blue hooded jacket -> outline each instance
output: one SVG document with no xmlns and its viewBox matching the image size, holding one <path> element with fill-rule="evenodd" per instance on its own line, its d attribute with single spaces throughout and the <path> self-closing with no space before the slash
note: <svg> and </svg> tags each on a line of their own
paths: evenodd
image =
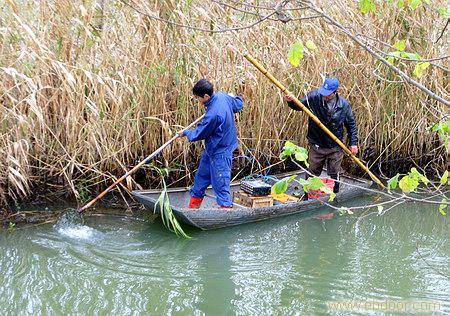
<svg viewBox="0 0 450 316">
<path fill-rule="evenodd" d="M 201 140 L 205 140 L 205 151 L 209 156 L 213 156 L 217 154 L 227 154 L 231 155 L 233 151 L 237 148 L 237 132 L 234 120 L 234 113 L 238 113 L 243 108 L 243 99 L 238 96 L 232 96 L 224 92 L 215 92 L 205 104 L 206 108 L 205 116 L 196 129 L 184 131 L 184 134 L 190 142 Z"/>
</svg>

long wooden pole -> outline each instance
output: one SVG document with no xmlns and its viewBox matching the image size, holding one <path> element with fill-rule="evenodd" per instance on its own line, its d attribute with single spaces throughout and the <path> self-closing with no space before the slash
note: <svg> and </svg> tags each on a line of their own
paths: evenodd
<svg viewBox="0 0 450 316">
<path fill-rule="evenodd" d="M 383 184 L 363 163 L 348 149 L 346 145 L 333 134 L 312 112 L 295 97 L 289 92 L 285 86 L 281 83 L 273 76 L 255 59 L 251 56 L 245 52 L 244 57 L 252 64 L 263 74 L 275 85 L 286 95 L 292 95 L 293 97 L 293 102 L 315 122 L 324 132 L 344 150 L 362 169 L 366 171 L 369 175 L 380 187 L 385 188 Z"/>
<path fill-rule="evenodd" d="M 104 196 L 119 183 L 132 174 L 142 166 L 147 163 L 161 152 L 173 142 L 181 136 L 178 133 L 156 150 L 137 165 L 127 172 L 121 177 L 112 184 L 95 198 L 78 210 L 80 214 L 93 205 Z M 189 125 L 183 130 L 186 130 L 192 127 L 203 119 L 204 115 L 203 115 L 197 119 Z"/>
</svg>

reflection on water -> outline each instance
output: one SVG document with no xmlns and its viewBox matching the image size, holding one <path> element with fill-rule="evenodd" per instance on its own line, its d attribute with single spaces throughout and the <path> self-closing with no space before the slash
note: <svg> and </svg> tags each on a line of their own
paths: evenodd
<svg viewBox="0 0 450 316">
<path fill-rule="evenodd" d="M 215 315 L 244 314 L 324 314 L 349 315 L 346 311 L 330 310 L 326 302 L 339 301 L 370 302 L 382 300 L 438 301 L 442 313 L 450 313 L 448 267 L 450 252 L 448 241 L 448 222 L 436 210 L 408 204 L 383 216 L 369 216 L 360 222 L 355 234 L 356 216 L 339 216 L 326 210 L 225 229 L 205 232 L 191 229 L 189 233 L 194 240 L 180 240 L 164 230 L 159 222 L 149 223 L 141 218 L 112 214 L 99 217 L 87 216 L 85 222 L 72 225 L 40 226 L 28 229 L 0 232 L 0 250 L 3 255 L 0 260 L 0 314 L 59 314 L 63 313 L 86 314 L 208 314 Z"/>
</svg>

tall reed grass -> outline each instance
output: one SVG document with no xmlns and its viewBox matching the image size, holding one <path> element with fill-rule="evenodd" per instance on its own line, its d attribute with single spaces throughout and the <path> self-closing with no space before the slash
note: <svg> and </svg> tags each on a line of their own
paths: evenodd
<svg viewBox="0 0 450 316">
<path fill-rule="evenodd" d="M 1 5 L 0 36 L 0 194 L 3 205 L 8 198 L 17 201 L 34 196 L 42 189 L 67 193 L 83 200 L 105 186 L 107 181 L 119 176 L 159 146 L 179 129 L 200 116 L 203 110 L 191 101 L 191 87 L 196 80 L 207 76 L 219 90 L 244 93 L 246 107 L 237 119 L 241 155 L 251 155 L 265 165 L 268 160 L 275 161 L 285 140 L 291 140 L 305 146 L 306 116 L 292 111 L 282 101 L 282 96 L 263 76 L 240 56 L 226 49 L 230 44 L 249 52 L 293 91 L 301 94 L 320 85 L 323 74 L 337 75 L 342 83 L 341 94 L 350 100 L 357 118 L 361 148 L 372 161 L 386 163 L 395 158 L 411 157 L 414 162 L 430 161 L 435 168 L 445 168 L 445 151 L 439 139 L 428 129 L 446 110 L 410 85 L 398 82 L 394 75 L 348 38 L 320 19 L 295 21 L 284 24 L 270 19 L 250 29 L 226 33 L 206 33 L 178 27 L 141 15 L 120 1 L 69 0 L 47 1 L 9 1 Z M 448 48 L 445 40 L 435 45 L 432 41 L 444 23 L 432 9 L 425 4 L 414 12 L 385 3 L 372 16 L 359 13 L 355 1 L 319 2 L 323 10 L 356 32 L 391 44 L 401 39 L 407 39 L 408 48 L 426 58 L 444 55 Z M 247 24 L 255 17 L 218 4 L 199 1 L 160 0 L 135 2 L 140 9 L 180 23 L 196 25 L 205 28 Z M 160 164 L 168 166 L 178 165 L 189 178 L 202 146 L 179 141 L 158 160 Z M 430 67 L 420 81 L 441 95 L 448 98 L 448 73 L 437 67 Z M 308 52 L 298 68 L 292 67 L 287 61 L 288 46 L 299 40 L 313 40 L 318 50 Z M 307 12 L 294 11 L 295 17 L 312 15 Z M 141 184 L 147 186 L 156 184 L 148 177 Z M 386 50 L 379 41 L 371 41 L 380 50 Z M 133 185 L 131 178 L 126 185 L 130 189 Z"/>
</svg>

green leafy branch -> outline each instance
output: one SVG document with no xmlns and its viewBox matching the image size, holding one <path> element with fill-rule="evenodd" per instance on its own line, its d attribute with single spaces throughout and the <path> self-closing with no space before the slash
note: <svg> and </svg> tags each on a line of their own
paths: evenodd
<svg viewBox="0 0 450 316">
<path fill-rule="evenodd" d="M 427 177 L 420 173 L 417 169 L 413 167 L 408 174 L 402 176 L 402 175 L 398 173 L 393 177 L 388 180 L 388 192 L 399 187 L 404 194 L 413 192 L 417 192 L 420 182 L 426 185 L 430 182 Z M 447 207 L 447 197 L 442 198 L 442 199 L 438 209 L 441 214 L 445 216 L 446 214 L 445 210 Z M 440 180 L 440 185 L 450 185 L 449 173 L 447 169 L 442 176 Z"/>
<path fill-rule="evenodd" d="M 275 194 L 281 194 L 286 192 L 290 183 L 295 182 L 300 185 L 301 185 L 305 193 L 309 192 L 311 190 L 320 190 L 326 194 L 329 194 L 329 201 L 333 201 L 336 195 L 333 190 L 327 187 L 319 177 L 311 177 L 306 180 L 301 178 L 297 178 L 297 174 L 292 176 L 283 178 L 277 182 L 272 186 L 271 192 Z M 286 141 L 284 146 L 280 155 L 280 159 L 290 158 L 294 159 L 299 162 L 304 162 L 308 167 L 309 165 L 307 161 L 308 155 L 308 151 L 304 148 L 297 145 L 290 141 Z"/>
<path fill-rule="evenodd" d="M 308 168 L 309 164 L 307 160 L 308 156 L 308 150 L 303 147 L 301 147 L 297 145 L 290 141 L 286 141 L 284 146 L 280 155 L 280 159 L 284 159 L 289 157 L 293 157 L 299 162 L 303 162 Z"/>
<path fill-rule="evenodd" d="M 406 6 L 410 8 L 411 10 L 415 10 L 419 8 L 422 4 L 422 3 L 426 3 L 429 5 L 431 4 L 430 0 L 399 0 L 395 3 L 398 9 L 402 9 L 406 7 Z M 377 9 L 377 6 L 376 1 L 372 0 L 359 0 L 358 3 L 358 7 L 361 13 L 366 14 L 372 13 L 376 13 Z M 388 4 L 392 4 L 394 0 L 387 0 Z"/>
<path fill-rule="evenodd" d="M 433 125 L 431 128 L 432 131 L 437 133 L 438 134 L 440 138 L 444 143 L 445 148 L 448 150 L 449 146 L 450 126 L 450 120 L 444 120 L 446 121 L 441 121 Z"/>
<path fill-rule="evenodd" d="M 377 215 L 382 215 L 388 210 L 400 204 L 408 201 L 417 202 L 423 202 L 438 205 L 438 211 L 444 216 L 446 216 L 446 210 L 450 201 L 446 195 L 442 194 L 441 201 L 434 201 L 426 199 L 421 199 L 407 194 L 407 193 L 416 192 L 421 183 L 428 187 L 431 181 L 414 167 L 406 174 L 398 174 L 387 181 L 388 192 L 379 191 L 368 188 L 364 189 L 390 198 L 388 200 L 377 204 L 352 207 L 337 207 L 322 201 L 328 206 L 336 210 L 341 216 L 346 214 L 353 215 L 353 210 L 360 209 L 365 209 L 375 207 Z M 301 185 L 306 193 L 312 190 L 320 190 L 325 193 L 330 195 L 329 201 L 333 201 L 336 195 L 333 191 L 324 184 L 320 178 L 316 177 L 312 177 L 307 180 L 301 178 L 297 178 L 297 174 L 284 178 L 275 183 L 272 187 L 272 193 L 277 194 L 285 193 L 292 182 Z M 298 146 L 287 140 L 280 155 L 280 159 L 290 158 L 295 161 L 306 162 L 308 154 L 306 149 Z M 449 171 L 445 171 L 440 180 L 440 185 L 450 185 Z M 403 193 L 403 195 L 395 195 L 390 191 L 399 188 Z M 393 204 L 387 209 L 383 208 L 385 204 Z M 370 215 L 368 214 L 361 217 L 362 218 Z"/>
<path fill-rule="evenodd" d="M 393 65 L 394 65 L 395 61 L 401 58 L 413 61 L 418 61 L 413 71 L 413 76 L 420 78 L 424 73 L 426 69 L 430 66 L 430 62 L 422 62 L 421 60 L 423 59 L 419 54 L 415 53 L 406 52 L 406 40 L 401 40 L 397 42 L 392 46 L 397 50 L 388 53 L 387 61 Z"/>
<path fill-rule="evenodd" d="M 156 213 L 159 207 L 159 212 L 164 226 L 170 231 L 174 233 L 179 237 L 190 239 L 191 237 L 187 235 L 184 231 L 176 218 L 173 213 L 169 198 L 167 192 L 167 186 L 163 176 L 168 176 L 169 170 L 166 168 L 158 168 L 152 165 L 152 169 L 156 170 L 160 174 L 162 179 L 163 189 L 157 201 L 154 206 L 154 212 Z"/>
<path fill-rule="evenodd" d="M 437 8 L 437 12 L 441 15 L 441 17 L 445 19 L 449 19 L 450 17 L 450 4 L 448 5 L 447 6 L 447 7 L 442 6 L 442 7 Z"/>
<path fill-rule="evenodd" d="M 282 194 L 286 192 L 290 183 L 295 182 L 300 185 L 301 185 L 305 193 L 307 193 L 311 190 L 319 190 L 324 193 L 329 195 L 329 202 L 334 201 L 336 195 L 333 190 L 326 186 L 323 182 L 319 177 L 311 177 L 306 180 L 301 178 L 297 178 L 297 175 L 291 175 L 293 176 L 286 177 L 278 181 L 272 186 L 271 193 L 276 194 Z"/>
<path fill-rule="evenodd" d="M 288 60 L 294 67 L 298 67 L 300 65 L 300 61 L 304 58 L 304 53 L 309 50 L 310 51 L 316 50 L 318 48 L 317 47 L 312 40 L 307 40 L 304 46 L 302 41 L 299 41 L 291 45 L 288 52 Z"/>
</svg>

